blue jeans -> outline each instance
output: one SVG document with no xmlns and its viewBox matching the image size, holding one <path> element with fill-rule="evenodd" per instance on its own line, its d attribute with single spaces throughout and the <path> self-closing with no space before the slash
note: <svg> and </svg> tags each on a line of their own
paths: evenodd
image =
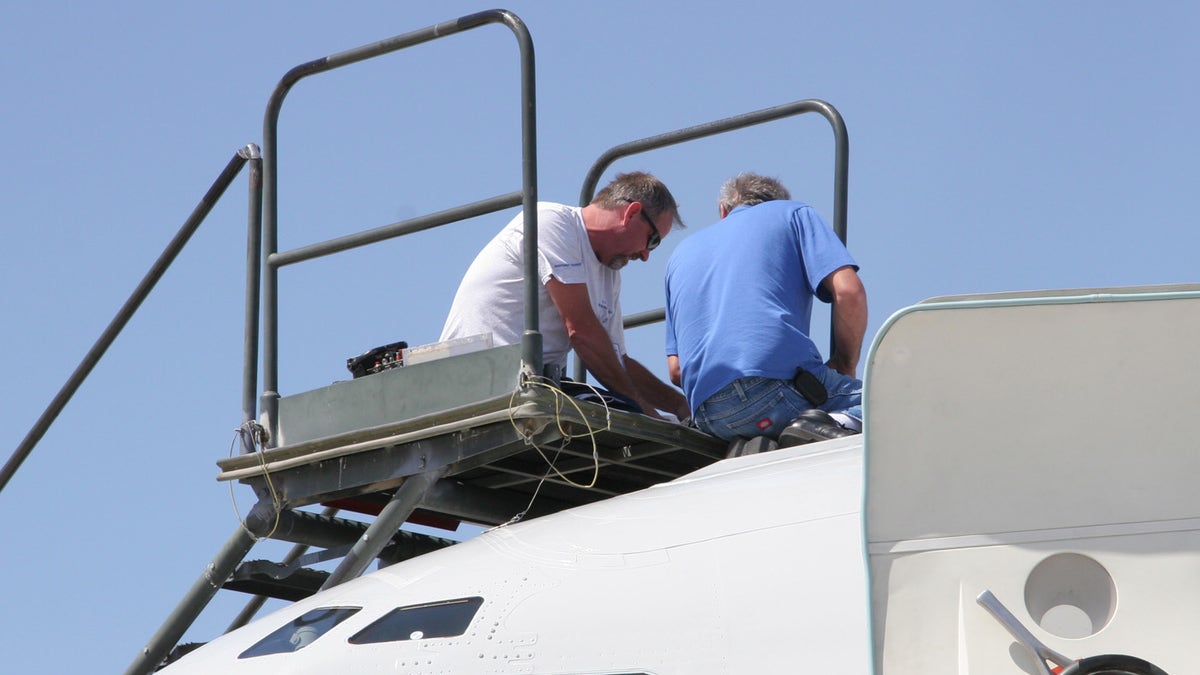
<svg viewBox="0 0 1200 675">
<path fill-rule="evenodd" d="M 792 420 L 813 406 L 791 386 L 791 381 L 752 376 L 738 379 L 718 391 L 697 408 L 694 417 L 696 423 L 701 430 L 729 441 L 742 437 L 766 436 L 775 439 Z M 826 386 L 829 399 L 819 408 L 828 412 L 843 412 L 862 419 L 862 381 L 842 374 L 823 365 L 810 371 Z"/>
</svg>

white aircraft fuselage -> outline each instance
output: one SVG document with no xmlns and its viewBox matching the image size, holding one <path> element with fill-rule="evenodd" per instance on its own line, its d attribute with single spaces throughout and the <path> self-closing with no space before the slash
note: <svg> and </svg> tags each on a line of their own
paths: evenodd
<svg viewBox="0 0 1200 675">
<path fill-rule="evenodd" d="M 284 673 L 375 672 L 424 673 L 642 673 L 669 674 L 807 672 L 866 673 L 869 669 L 868 611 L 861 532 L 862 442 L 856 437 L 726 460 L 676 481 L 531 521 L 495 528 L 463 543 L 382 569 L 304 600 L 217 639 L 167 668 L 168 673 Z M 481 597 L 465 631 L 446 637 L 414 637 L 355 645 L 353 637 L 394 609 Z M 298 650 L 239 658 L 248 648 L 295 619 L 320 608 L 359 608 L 351 616 Z M 291 631 L 294 643 L 309 639 L 301 625 Z"/>
</svg>

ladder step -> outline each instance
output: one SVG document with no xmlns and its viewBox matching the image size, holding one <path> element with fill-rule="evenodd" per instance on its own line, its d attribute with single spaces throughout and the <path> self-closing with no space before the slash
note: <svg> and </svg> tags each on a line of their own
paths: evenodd
<svg viewBox="0 0 1200 675">
<path fill-rule="evenodd" d="M 155 669 L 156 672 L 177 661 L 192 651 L 208 643 L 202 642 L 191 642 L 176 645 Z"/>
<path fill-rule="evenodd" d="M 224 584 L 224 588 L 246 593 L 290 601 L 296 601 L 310 596 L 316 593 L 329 575 L 329 572 L 307 568 L 298 568 L 287 575 L 287 568 L 277 563 L 264 560 L 244 561 L 235 571 L 231 578 Z"/>
</svg>

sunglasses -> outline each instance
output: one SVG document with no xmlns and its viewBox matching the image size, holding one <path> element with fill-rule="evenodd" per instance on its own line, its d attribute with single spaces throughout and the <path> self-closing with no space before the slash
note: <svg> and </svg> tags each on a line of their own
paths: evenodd
<svg viewBox="0 0 1200 675">
<path fill-rule="evenodd" d="M 661 236 L 659 231 L 644 209 L 638 211 L 642 217 L 651 229 L 651 233 L 648 237 L 646 247 L 647 251 L 652 251 L 656 249 L 661 242 Z"/>
</svg>

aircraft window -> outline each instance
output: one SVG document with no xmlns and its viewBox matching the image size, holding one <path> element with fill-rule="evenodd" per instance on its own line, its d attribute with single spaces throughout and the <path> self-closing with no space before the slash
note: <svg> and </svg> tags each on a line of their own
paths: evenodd
<svg viewBox="0 0 1200 675">
<path fill-rule="evenodd" d="M 298 651 L 314 641 L 361 609 L 357 607 L 333 607 L 313 610 L 295 619 L 267 636 L 240 654 L 239 659 L 272 654 Z"/>
<path fill-rule="evenodd" d="M 464 633 L 484 600 L 480 596 L 416 605 L 394 609 L 350 638 L 349 642 L 353 644 L 364 644 L 456 636 Z"/>
</svg>

